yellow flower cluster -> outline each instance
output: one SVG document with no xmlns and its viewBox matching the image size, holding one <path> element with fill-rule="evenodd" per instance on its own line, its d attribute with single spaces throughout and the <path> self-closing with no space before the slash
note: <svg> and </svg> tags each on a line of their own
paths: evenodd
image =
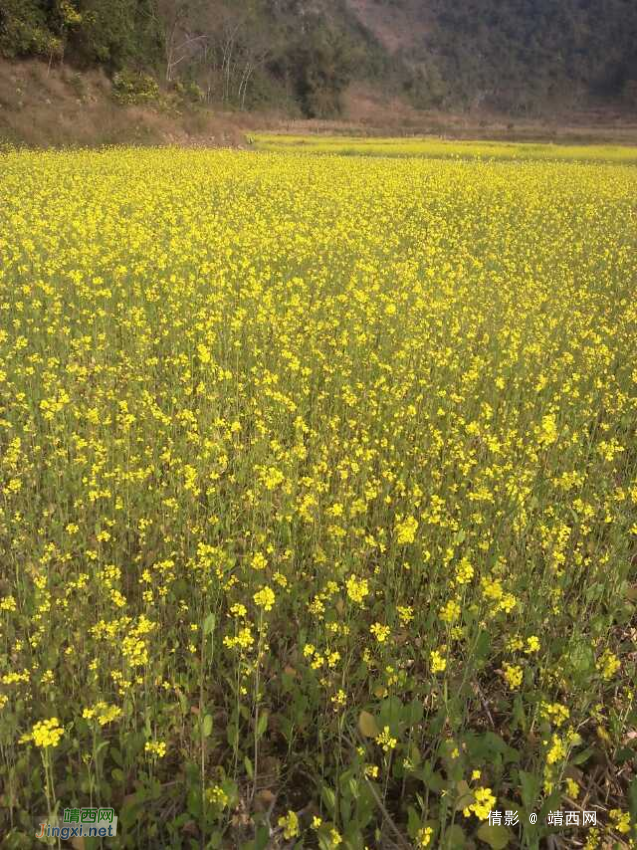
<svg viewBox="0 0 637 850">
<path fill-rule="evenodd" d="M 286 841 L 294 838 L 300 834 L 299 823 L 297 814 L 293 811 L 288 811 L 287 815 L 279 817 L 278 824 L 283 830 L 283 836 Z"/>
<path fill-rule="evenodd" d="M 122 714 L 122 709 L 115 705 L 109 705 L 105 702 L 101 701 L 88 708 L 83 709 L 82 717 L 85 719 L 91 719 L 96 718 L 100 726 L 104 726 L 119 718 Z"/>
<path fill-rule="evenodd" d="M 447 661 L 445 657 L 437 650 L 432 650 L 430 654 L 431 669 L 434 674 L 445 671 L 447 666 Z"/>
<path fill-rule="evenodd" d="M 60 725 L 57 717 L 55 717 L 36 723 L 33 727 L 31 733 L 24 735 L 21 739 L 22 742 L 32 741 L 36 747 L 43 749 L 56 748 L 64 734 L 64 730 Z"/>
<path fill-rule="evenodd" d="M 216 785 L 206 789 L 206 798 L 209 803 L 222 809 L 225 809 L 229 802 L 229 798 L 226 792 L 220 786 Z"/>
<path fill-rule="evenodd" d="M 496 805 L 496 798 L 489 787 L 478 787 L 472 791 L 474 802 L 470 803 L 463 811 L 464 817 L 469 817 L 473 812 L 479 820 L 485 820 L 489 817 L 489 812 L 495 809 Z"/>
<path fill-rule="evenodd" d="M 461 606 L 456 600 L 450 600 L 441 610 L 439 615 L 441 620 L 446 623 L 452 623 L 461 616 Z"/>
<path fill-rule="evenodd" d="M 417 848 L 424 848 L 422 849 L 429 847 L 431 843 L 433 835 L 433 827 L 423 827 L 418 830 L 416 837 L 416 844 Z"/>
<path fill-rule="evenodd" d="M 362 578 L 358 579 L 355 575 L 351 575 L 348 579 L 346 585 L 348 597 L 357 604 L 362 604 L 369 593 L 369 589 L 367 579 Z"/>
<path fill-rule="evenodd" d="M 256 605 L 266 611 L 272 610 L 276 598 L 273 590 L 270 587 L 266 586 L 254 594 L 253 598 Z"/>
<path fill-rule="evenodd" d="M 166 754 L 167 750 L 167 746 L 165 742 L 155 741 L 148 741 L 145 745 L 145 752 L 154 758 L 163 758 Z"/>
<path fill-rule="evenodd" d="M 614 653 L 609 650 L 605 650 L 598 662 L 598 668 L 602 676 L 606 680 L 611 680 L 620 667 L 621 663 L 618 657 Z"/>
<path fill-rule="evenodd" d="M 391 736 L 389 726 L 384 726 L 383 730 L 376 738 L 376 743 L 381 746 L 384 752 L 388 753 L 397 747 L 397 739 Z"/>
<path fill-rule="evenodd" d="M 523 678 L 523 669 L 518 665 L 511 665 L 504 663 L 504 678 L 510 690 L 514 691 L 519 689 Z"/>
<path fill-rule="evenodd" d="M 557 727 L 561 727 L 570 717 L 570 712 L 567 706 L 560 703 L 549 703 L 543 701 L 540 706 L 540 716 L 544 719 L 549 721 Z"/>
<path fill-rule="evenodd" d="M 238 630 L 237 634 L 233 636 L 226 635 L 223 640 L 224 646 L 230 649 L 238 648 L 244 651 L 250 650 L 255 640 L 249 625 L 246 625 Z"/>
<path fill-rule="evenodd" d="M 384 643 L 390 635 L 391 631 L 390 627 L 379 623 L 373 623 L 370 628 L 370 632 L 376 639 L 380 643 Z"/>
</svg>

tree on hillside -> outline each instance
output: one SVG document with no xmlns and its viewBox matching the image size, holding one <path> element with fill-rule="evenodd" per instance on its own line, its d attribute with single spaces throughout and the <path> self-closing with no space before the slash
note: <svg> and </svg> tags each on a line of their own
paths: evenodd
<svg viewBox="0 0 637 850">
<path fill-rule="evenodd" d="M 318 26 L 310 31 L 289 54 L 288 59 L 295 85 L 303 110 L 308 117 L 327 117 L 339 113 L 341 108 L 340 98 L 347 85 L 352 79 L 356 61 L 356 54 L 345 36 L 324 26 Z"/>
<path fill-rule="evenodd" d="M 77 56 L 87 62 L 104 64 L 115 71 L 131 65 L 141 68 L 154 68 L 160 63 L 163 35 L 157 15 L 155 0 L 79 0 L 78 7 L 83 20 L 72 35 L 71 45 Z"/>
<path fill-rule="evenodd" d="M 206 9 L 203 0 L 158 0 L 155 15 L 156 21 L 162 30 L 164 50 L 165 78 L 167 82 L 172 82 L 179 71 L 180 67 L 187 63 L 195 61 L 205 49 L 208 41 L 208 34 L 201 25 L 202 12 Z"/>
<path fill-rule="evenodd" d="M 270 40 L 260 27 L 253 13 L 224 10 L 211 33 L 210 50 L 207 59 L 211 91 L 216 91 L 222 102 L 235 104 L 244 109 L 251 80 L 255 72 L 264 65 L 271 54 L 272 48 Z"/>
<path fill-rule="evenodd" d="M 37 56 L 68 61 L 81 66 L 101 65 L 111 74 L 123 70 L 152 71 L 170 84 L 195 80 L 211 99 L 242 108 L 262 99 L 293 100 L 308 116 L 326 116 L 339 112 L 342 93 L 352 79 L 365 80 L 388 91 L 403 91 L 418 107 L 471 108 L 492 107 L 511 112 L 530 112 L 548 105 L 584 105 L 597 97 L 630 104 L 632 83 L 637 77 L 637 3 L 633 0 L 426 0 L 369 0 L 400 5 L 402 18 L 414 20 L 414 33 L 395 34 L 405 43 L 399 51 L 384 49 L 365 25 L 369 4 L 356 4 L 358 18 L 346 0 L 0 0 L 0 54 L 10 57 Z"/>
<path fill-rule="evenodd" d="M 4 0 L 0 5 L 0 52 L 9 58 L 34 54 L 44 55 L 50 52 L 54 39 L 54 35 L 49 26 L 50 22 L 48 18 L 48 4 L 39 0 Z"/>
</svg>

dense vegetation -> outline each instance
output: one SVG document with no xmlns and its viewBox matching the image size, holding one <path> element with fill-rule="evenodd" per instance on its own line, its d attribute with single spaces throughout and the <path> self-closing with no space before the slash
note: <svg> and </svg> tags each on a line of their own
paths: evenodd
<svg viewBox="0 0 637 850">
<path fill-rule="evenodd" d="M 0 0 L 0 53 L 9 57 L 40 55 L 54 61 L 104 65 L 109 72 L 150 70 L 170 84 L 196 81 L 203 99 L 243 107 L 272 103 L 320 117 L 339 111 L 341 94 L 352 79 L 365 79 L 390 92 L 407 94 L 417 106 L 465 107 L 487 105 L 514 112 L 588 102 L 595 97 L 616 99 L 629 106 L 637 101 L 637 5 L 629 0 L 508 0 L 460 0 L 451 4 L 443 0 L 366 0 L 351 6 L 344 0 L 213 0 Z M 375 15 L 390 10 L 384 30 L 374 26 Z M 402 16 L 404 30 L 392 31 L 392 13 Z"/>
<path fill-rule="evenodd" d="M 637 169 L 617 153 L 612 164 L 525 160 L 493 161 L 491 144 L 476 159 L 379 158 L 175 149 L 0 154 L 0 834 L 3 850 L 31 849 L 37 814 L 73 807 L 114 807 L 121 824 L 109 850 L 291 850 L 583 848 L 629 850 L 637 837 L 637 437 L 637 231 L 634 227 Z M 597 827 L 549 822 L 549 812 L 595 813 Z M 517 823 L 488 824 L 489 810 L 519 812 Z"/>
<path fill-rule="evenodd" d="M 443 97 L 456 97 L 468 103 L 486 101 L 506 109 L 521 110 L 540 103 L 562 102 L 565 98 L 580 104 L 595 95 L 605 97 L 631 96 L 632 83 L 637 80 L 637 4 L 630 0 L 462 0 L 427 0 L 423 7 L 434 24 L 429 35 L 415 52 L 421 59 L 423 51 L 435 57 L 437 71 L 443 82 L 441 89 Z"/>
<path fill-rule="evenodd" d="M 125 72 L 128 86 L 131 72 L 150 71 L 170 85 L 196 84 L 199 98 L 242 107 L 268 102 L 301 109 L 308 115 L 323 115 L 338 112 L 340 95 L 357 69 L 360 76 L 379 76 L 387 67 L 382 50 L 342 4 L 335 3 L 328 18 L 314 12 L 306 14 L 294 0 L 272 4 L 267 0 L 232 3 L 207 3 L 200 0 L 28 0 L 0 0 L 0 53 L 11 58 L 38 54 L 52 61 L 70 61 L 80 66 L 102 64 L 110 74 Z"/>
<path fill-rule="evenodd" d="M 0 4 L 0 49 L 8 57 L 38 54 L 53 58 L 63 58 L 69 48 L 75 60 L 90 63 L 102 63 L 112 68 L 121 68 L 131 63 L 146 66 L 158 65 L 161 57 L 162 33 L 154 0 L 37 0 L 3 0 Z"/>
</svg>

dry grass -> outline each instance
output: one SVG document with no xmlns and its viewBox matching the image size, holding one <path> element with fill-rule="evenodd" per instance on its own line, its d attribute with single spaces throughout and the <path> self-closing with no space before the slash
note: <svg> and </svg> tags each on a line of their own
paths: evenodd
<svg viewBox="0 0 637 850">
<path fill-rule="evenodd" d="M 0 142 L 37 147 L 95 146 L 117 144 L 158 145 L 167 144 L 241 147 L 245 140 L 243 128 L 251 126 L 250 120 L 241 116 L 217 114 L 210 110 L 192 108 L 169 111 L 150 107 L 122 107 L 113 100 L 110 81 L 102 71 L 79 72 L 67 67 L 48 69 L 46 64 L 36 61 L 13 63 L 0 61 Z"/>
<path fill-rule="evenodd" d="M 483 140 L 522 142 L 547 142 L 579 144 L 637 144 L 637 116 L 607 107 L 543 117 L 512 117 L 482 110 L 454 113 L 431 110 L 417 110 L 399 98 L 383 96 L 368 86 L 354 83 L 343 96 L 343 117 L 329 121 L 300 119 L 271 121 L 261 129 L 298 134 L 310 134 L 382 136 L 438 136 L 443 139 L 456 140 Z"/>
</svg>

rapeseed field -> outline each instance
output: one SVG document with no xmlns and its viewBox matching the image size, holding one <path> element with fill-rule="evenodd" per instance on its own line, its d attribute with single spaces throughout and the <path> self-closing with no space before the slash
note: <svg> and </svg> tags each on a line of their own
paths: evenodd
<svg viewBox="0 0 637 850">
<path fill-rule="evenodd" d="M 374 848 L 635 847 L 637 816 L 637 607 L 637 169 L 629 164 L 328 156 L 247 152 L 119 149 L 100 152 L 23 152 L 0 155 L 0 834 L 3 848 L 35 847 L 38 825 L 73 807 L 112 807 L 119 818 L 117 836 L 102 846 L 126 848 Z M 586 825 L 556 819 L 565 811 L 596 814 Z"/>
<path fill-rule="evenodd" d="M 637 148 L 629 145 L 595 144 L 586 145 L 535 143 L 531 142 L 469 141 L 449 140 L 434 136 L 394 138 L 333 135 L 300 135 L 276 133 L 259 133 L 251 138 L 251 143 L 259 150 L 272 152 L 293 151 L 303 151 L 318 154 L 332 154 L 362 156 L 448 158 L 461 159 L 543 161 L 578 161 L 587 162 L 637 164 Z"/>
</svg>

